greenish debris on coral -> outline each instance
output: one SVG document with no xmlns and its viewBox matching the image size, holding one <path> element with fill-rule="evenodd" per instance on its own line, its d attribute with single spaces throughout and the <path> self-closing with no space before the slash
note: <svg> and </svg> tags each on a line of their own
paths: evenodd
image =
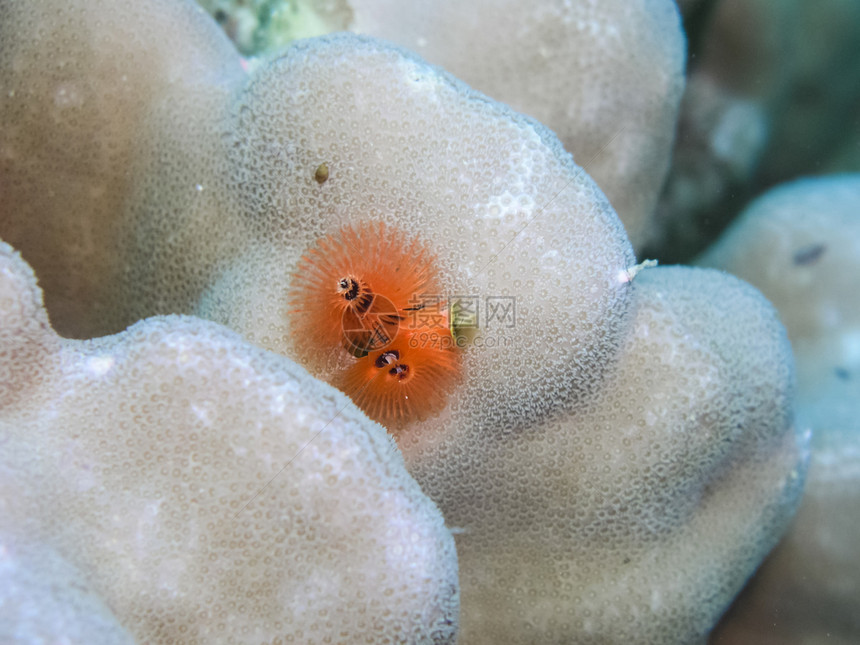
<svg viewBox="0 0 860 645">
<path fill-rule="evenodd" d="M 351 11 L 346 3 L 338 0 L 321 2 L 310 0 L 199 0 L 199 4 L 219 23 L 244 56 L 254 56 L 281 49 L 297 39 L 319 36 L 346 29 L 351 21 Z"/>
</svg>

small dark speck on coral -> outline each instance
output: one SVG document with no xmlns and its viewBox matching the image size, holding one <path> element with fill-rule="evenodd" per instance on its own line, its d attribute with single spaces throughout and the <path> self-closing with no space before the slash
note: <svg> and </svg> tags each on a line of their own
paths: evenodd
<svg viewBox="0 0 860 645">
<path fill-rule="evenodd" d="M 315 181 L 319 184 L 323 184 L 329 177 L 329 169 L 327 163 L 321 163 L 316 169 L 314 176 Z"/>
<path fill-rule="evenodd" d="M 793 260 L 794 264 L 798 266 L 808 266 L 817 262 L 822 256 L 826 250 L 826 245 L 819 243 L 806 245 L 794 253 Z"/>
</svg>

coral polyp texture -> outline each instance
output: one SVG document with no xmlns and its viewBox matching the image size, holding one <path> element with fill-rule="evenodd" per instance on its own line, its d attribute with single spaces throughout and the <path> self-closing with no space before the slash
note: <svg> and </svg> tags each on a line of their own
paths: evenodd
<svg viewBox="0 0 860 645">
<path fill-rule="evenodd" d="M 73 346 L 50 333 L 38 306 L 25 329 L 38 340 L 18 343 L 8 367 L 15 405 L 65 406 L 52 419 L 85 418 L 91 398 L 110 392 L 82 375 L 62 391 L 31 384 L 31 370 L 69 370 L 67 346 L 90 352 L 89 368 L 112 378 L 132 363 L 95 360 L 132 351 L 144 367 L 104 404 L 133 414 L 116 453 L 101 453 L 99 416 L 64 446 L 106 456 L 88 471 L 68 473 L 67 490 L 90 490 L 89 522 L 41 512 L 33 485 L 9 520 L 85 546 L 86 559 L 71 562 L 102 595 L 106 568 L 175 580 L 182 568 L 127 565 L 124 503 L 179 546 L 202 535 L 223 559 L 244 559 L 245 534 L 209 507 L 213 526 L 168 517 L 167 509 L 192 503 L 185 475 L 199 452 L 216 464 L 237 504 L 252 500 L 237 520 L 250 523 L 280 489 L 251 498 L 299 448 L 307 446 L 273 483 L 308 498 L 273 514 L 272 522 L 301 515 L 309 537 L 337 539 L 346 529 L 338 509 L 375 517 L 380 531 L 400 522 L 397 505 L 359 485 L 329 478 L 391 449 L 375 426 L 329 387 L 244 342 L 293 358 L 321 375 L 326 370 L 300 345 L 323 326 L 296 335 L 291 289 L 315 269 L 301 260 L 326 237 L 369 222 L 418 241 L 435 263 L 442 299 L 451 305 L 448 324 L 396 336 L 405 346 L 368 348 L 364 357 L 337 347 L 346 363 L 410 384 L 403 366 L 448 371 L 441 354 L 427 354 L 435 338 L 470 327 L 457 386 L 416 390 L 417 397 L 435 397 L 437 409 L 398 428 L 396 438 L 408 470 L 457 536 L 461 602 L 460 643 L 594 642 L 683 643 L 701 640 L 778 537 L 796 505 L 804 475 L 806 437 L 793 425 L 793 357 L 773 310 L 751 287 L 714 271 L 657 268 L 634 274 L 632 245 L 606 195 L 545 126 L 488 98 L 409 52 L 371 38 L 346 34 L 303 41 L 244 72 L 238 54 L 204 13 L 181 1 L 43 1 L 0 4 L 0 118 L 3 124 L 0 228 L 44 282 L 48 313 L 57 330 L 84 337 L 116 332 L 153 314 L 193 314 L 230 327 L 246 340 L 191 319 L 160 318 L 139 323 L 126 334 Z M 424 590 L 449 577 L 447 565 L 395 530 L 411 547 L 373 541 L 359 577 L 304 553 L 301 584 L 390 580 L 410 560 Z M 406 610 L 356 624 L 414 643 L 453 633 L 450 603 L 457 586 L 429 594 Z M 123 468 L 137 465 L 137 445 L 157 461 L 155 477 L 174 497 L 152 518 L 123 491 L 153 485 Z M 180 413 L 164 448 L 146 443 L 151 399 Z M 129 614 L 106 602 L 132 634 L 142 607 L 169 622 L 176 602 L 154 593 Z M 311 618 L 307 593 L 281 597 L 280 613 L 335 624 L 341 604 Z M 297 438 L 260 434 L 293 405 Z M 207 448 L 200 443 L 206 419 L 236 427 Z M 111 553 L 95 555 L 90 522 L 113 535 Z M 220 603 L 222 611 L 243 618 L 275 608 Z M 297 558 L 290 543 L 261 566 L 287 566 Z M 193 569 L 187 589 L 207 593 L 213 582 Z M 631 89 L 610 73 L 601 82 L 623 100 Z M 201 605 L 200 630 L 219 628 L 213 610 Z M 56 446 L 51 436 L 30 433 L 27 447 Z M 89 487 L 92 476 L 116 473 L 115 486 Z M 216 415 L 195 396 L 232 402 Z M 255 585 L 251 566 L 237 575 L 236 584 Z M 643 38 L 657 43 L 660 31 L 646 20 Z M 670 80 L 674 73 L 657 54 L 658 76 Z M 319 420 L 344 411 L 318 436 Z M 611 10 L 621 24 L 631 15 L 614 4 Z M 374 375 L 350 374 L 345 389 Z M 344 463 L 325 460 L 357 446 Z M 639 136 L 665 136 L 657 125 Z M 210 361 L 191 361 L 195 347 Z M 124 97 L 135 111 L 116 110 Z"/>
<path fill-rule="evenodd" d="M 847 645 L 860 640 L 860 620 L 854 610 L 860 593 L 860 528 L 857 521 L 860 510 L 860 303 L 857 297 L 856 276 L 860 266 L 860 174 L 802 179 L 777 187 L 753 202 L 699 262 L 705 265 L 723 268 L 754 284 L 776 305 L 784 322 L 797 357 L 799 422 L 814 430 L 807 493 L 789 533 L 760 571 L 719 631 L 720 643 L 758 642 L 767 637 L 781 643 L 831 642 Z"/>
<path fill-rule="evenodd" d="M 26 537 L 0 530 L 0 643 L 56 643 L 106 645 L 134 645 L 135 641 L 121 625 L 100 596 L 90 587 L 84 574 L 66 561 L 56 550 Z"/>
<path fill-rule="evenodd" d="M 423 451 L 406 446 L 407 461 L 424 490 L 439 503 L 450 526 L 459 528 L 464 643 L 580 642 L 692 643 L 701 639 L 785 527 L 802 489 L 808 438 L 793 426 L 793 372 L 787 340 L 772 308 L 753 288 L 723 274 L 683 268 L 644 270 L 634 284 L 634 301 L 627 336 L 598 396 L 585 404 L 571 397 L 555 412 L 511 438 L 476 432 L 474 426 L 450 431 L 457 436 Z"/>
<path fill-rule="evenodd" d="M 644 245 L 652 231 L 654 207 L 668 169 L 678 107 L 684 85 L 685 40 L 674 0 L 603 0 L 596 2 L 543 1 L 537 6 L 512 0 L 482 0 L 465 5 L 454 0 L 403 3 L 396 0 L 350 0 L 352 30 L 392 41 L 413 50 L 493 98 L 545 123 L 605 192 L 637 249 Z"/>
<path fill-rule="evenodd" d="M 4 437 L 0 473 L 3 623 L 0 633 L 23 635 L 2 642 L 37 643 L 39 634 L 80 644 L 107 630 L 122 634 L 110 614 L 140 643 L 387 642 L 455 642 L 458 612 L 457 564 L 454 543 L 438 511 L 405 470 L 403 459 L 383 428 L 367 420 L 341 393 L 318 381 L 287 359 L 250 346 L 234 333 L 212 323 L 188 317 L 164 317 L 141 322 L 119 335 L 88 341 L 59 339 L 49 327 L 32 272 L 4 243 L 0 247 L 0 436 Z M 38 573 L 56 577 L 56 585 L 33 586 Z M 42 624 L 32 626 L 32 613 L 40 614 Z M 49 554 L 36 560 L 32 552 Z"/>
<path fill-rule="evenodd" d="M 465 4 L 454 0 L 413 0 L 407 3 L 390 0 L 341 0 L 323 3 L 289 2 L 273 13 L 271 2 L 251 2 L 242 1 L 199 0 L 212 14 L 223 16 L 227 33 L 253 54 L 271 53 L 293 39 L 347 30 L 388 40 L 415 51 L 432 63 L 441 66 L 485 94 L 541 121 L 556 133 L 563 144 L 604 190 L 625 226 L 635 247 L 642 247 L 652 231 L 654 207 L 669 164 L 677 111 L 683 87 L 685 41 L 674 0 L 603 0 L 597 3 L 544 0 L 537 5 L 509 0 L 481 0 Z"/>
</svg>

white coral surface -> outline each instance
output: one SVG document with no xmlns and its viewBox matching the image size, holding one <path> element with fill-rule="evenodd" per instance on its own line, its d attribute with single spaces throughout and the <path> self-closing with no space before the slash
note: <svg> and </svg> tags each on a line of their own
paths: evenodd
<svg viewBox="0 0 860 645">
<path fill-rule="evenodd" d="M 798 180 L 773 189 L 752 203 L 718 242 L 700 260 L 702 264 L 723 268 L 754 284 L 775 304 L 784 322 L 797 357 L 799 422 L 814 431 L 807 492 L 791 530 L 755 579 L 736 612 L 723 628 L 720 642 L 749 642 L 768 634 L 782 643 L 834 642 L 852 644 L 860 634 L 860 623 L 854 610 L 860 593 L 860 558 L 856 547 L 860 539 L 857 518 L 860 514 L 860 300 L 857 296 L 856 276 L 860 266 L 860 174 L 847 174 Z M 778 609 L 779 619 L 773 620 L 773 608 Z"/>
<path fill-rule="evenodd" d="M 0 74 L 10 91 L 0 95 L 4 131 L 2 179 L 10 186 L 0 225 L 41 278 L 54 326 L 83 337 L 114 332 L 153 314 L 195 314 L 226 325 L 254 344 L 286 356 L 296 356 L 286 297 L 299 259 L 317 239 L 350 224 L 382 221 L 420 239 L 437 258 L 444 296 L 475 299 L 482 323 L 462 354 L 463 379 L 438 415 L 406 426 L 397 439 L 408 469 L 458 536 L 462 642 L 686 643 L 702 638 L 780 534 L 796 504 L 804 475 L 805 437 L 794 428 L 792 355 L 772 308 L 752 288 L 719 273 L 687 269 L 647 269 L 631 280 L 632 248 L 609 200 L 546 127 L 477 92 L 411 53 L 371 38 L 343 35 L 305 41 L 245 73 L 226 39 L 202 13 L 177 0 L 108 2 L 44 0 L 0 5 Z M 125 374 L 127 393 L 102 401 L 112 419 L 128 412 L 133 420 L 101 462 L 92 462 L 107 429 L 91 414 L 87 430 L 62 443 L 50 434 L 15 439 L 69 456 L 57 464 L 67 488 L 89 496 L 89 524 L 78 523 L 52 506 L 41 531 L 56 531 L 52 518 L 89 553 L 90 522 L 105 531 L 112 554 L 143 548 L 160 529 L 176 548 L 234 549 L 263 567 L 293 566 L 285 549 L 265 561 L 246 536 L 226 514 L 204 523 L 191 510 L 194 499 L 212 514 L 236 501 L 239 522 L 265 523 L 265 504 L 276 505 L 275 520 L 300 516 L 305 524 L 296 539 L 343 539 L 355 529 L 346 511 L 376 518 L 374 528 L 413 546 L 398 552 L 388 540 L 346 545 L 350 557 L 362 557 L 363 579 L 313 553 L 302 560 L 302 591 L 243 567 L 234 584 L 273 591 L 285 620 L 311 620 L 308 601 L 329 584 L 368 582 L 367 603 L 385 612 L 387 588 L 411 609 L 348 624 L 420 642 L 419 625 L 450 625 L 450 599 L 434 582 L 451 580 L 444 544 L 411 539 L 404 528 L 424 524 L 403 518 L 404 497 L 370 493 L 356 482 L 375 454 L 394 459 L 376 427 L 347 405 L 329 429 L 346 437 L 337 443 L 314 433 L 346 400 L 303 372 L 197 321 L 160 318 L 137 324 L 126 335 L 74 345 L 44 331 L 47 321 L 37 311 L 26 328 L 38 342 L 14 340 L 10 396 L 34 416 L 34 428 L 49 423 L 31 409 L 38 396 L 59 423 L 107 391 L 104 383 Z M 164 554 L 158 566 L 119 568 L 156 585 L 148 621 L 175 619 L 176 599 L 158 594 L 187 580 L 188 588 L 210 589 L 210 575 L 234 579 L 233 569 L 188 570 Z M 192 488 L 197 453 L 208 457 L 227 487 Z M 65 390 L 31 386 L 33 366 L 72 371 Z M 229 612 L 247 618 L 248 640 L 265 628 L 247 612 L 275 612 L 275 606 L 236 600 Z M 181 417 L 153 440 L 143 430 L 160 405 Z M 218 599 L 193 607 L 200 630 L 218 630 Z M 336 624 L 353 605 L 333 602 L 311 625 Z M 401 599 L 392 567 L 427 593 Z M 289 414 L 298 438 L 270 431 L 280 414 Z M 240 506 L 296 454 L 296 460 L 243 511 Z M 25 497 L 11 518 L 24 523 L 40 507 Z M 298 499 L 298 508 L 271 496 L 277 483 Z M 203 448 L 201 437 L 220 419 L 228 426 Z M 140 619 L 136 605 L 116 614 L 129 628 Z M 97 557 L 88 555 L 80 569 L 100 579 Z M 87 362 L 68 367 L 69 346 L 87 354 Z M 491 299 L 512 305 L 507 316 L 490 315 Z M 141 487 L 149 505 L 123 496 L 127 487 Z M 61 54 L 41 56 L 48 33 Z M 157 461 L 141 478 L 136 459 Z M 26 477 L 36 468 L 17 447 Z M 323 162 L 330 172 L 321 184 L 314 173 Z M 157 505 L 161 481 L 171 502 Z M 138 356 L 137 374 L 124 352 Z"/>
<path fill-rule="evenodd" d="M 0 569 L 3 627 L 19 634 L 7 642 L 34 643 L 54 625 L 58 642 L 92 643 L 110 617 L 102 602 L 140 643 L 259 643 L 282 639 L 304 642 L 454 642 L 458 613 L 457 563 L 453 540 L 434 504 L 422 494 L 383 428 L 367 420 L 345 396 L 311 377 L 291 361 L 250 346 L 237 335 L 213 323 L 185 317 L 162 317 L 141 322 L 119 335 L 89 341 L 61 340 L 49 329 L 32 273 L 5 243 L 0 248 L 0 375 L 0 435 L 3 439 L 0 463 L 0 532 L 26 536 L 27 549 L 0 541 Z M 32 612 L 45 612 L 39 630 L 32 626 Z M 40 593 L 33 588 L 40 573 L 47 575 Z M 29 550 L 47 551 L 47 559 L 28 556 Z M 80 583 L 67 569 L 79 570 Z"/>
</svg>

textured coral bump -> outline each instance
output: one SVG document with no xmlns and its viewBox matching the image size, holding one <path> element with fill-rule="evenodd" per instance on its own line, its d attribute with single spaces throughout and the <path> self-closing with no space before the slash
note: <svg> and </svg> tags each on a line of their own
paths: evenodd
<svg viewBox="0 0 860 645">
<path fill-rule="evenodd" d="M 421 419 L 441 409 L 459 374 L 459 360 L 448 324 L 448 313 L 441 297 L 434 258 L 419 241 L 381 223 L 365 223 L 355 227 L 349 226 L 320 240 L 300 259 L 289 296 L 291 325 L 298 353 L 303 360 L 315 367 L 338 365 L 330 379 L 372 418 L 389 427 L 399 427 L 413 420 Z"/>
</svg>

